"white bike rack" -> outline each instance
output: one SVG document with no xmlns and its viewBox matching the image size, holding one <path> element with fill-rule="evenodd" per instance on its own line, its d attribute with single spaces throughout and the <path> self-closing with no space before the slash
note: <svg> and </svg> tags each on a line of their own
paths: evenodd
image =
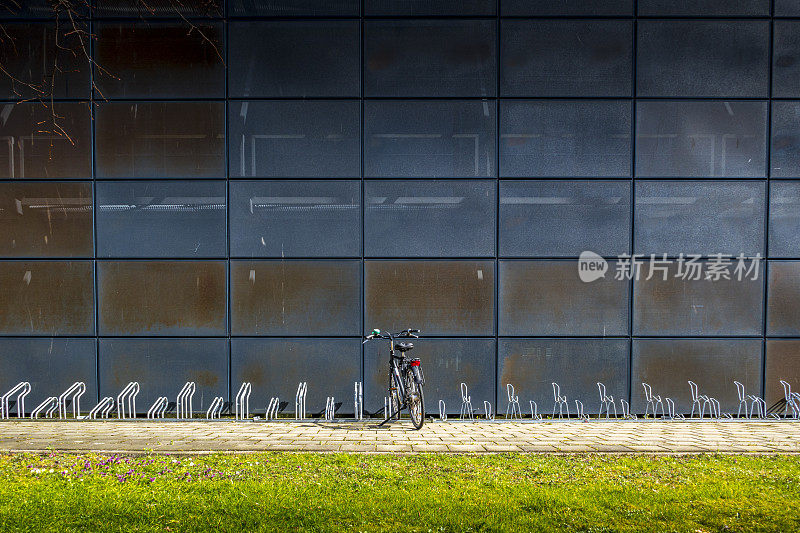
<svg viewBox="0 0 800 533">
<path fill-rule="evenodd" d="M 235 420 L 244 420 L 250 418 L 249 409 L 249 400 L 252 390 L 252 386 L 250 382 L 243 382 L 235 398 Z"/>
<path fill-rule="evenodd" d="M 78 418 L 80 414 L 80 399 L 86 390 L 86 386 L 84 382 L 75 382 L 58 397 L 59 407 L 59 418 L 64 420 L 67 416 L 67 409 L 66 404 L 67 400 L 71 400 L 73 414 L 74 418 Z"/>
<path fill-rule="evenodd" d="M 20 382 L 0 398 L 0 418 L 7 419 L 10 417 L 10 413 L 9 402 L 10 398 L 16 395 L 16 405 L 18 418 L 24 417 L 25 410 L 24 407 L 24 403 L 25 397 L 31 392 L 31 386 L 29 382 Z"/>
<path fill-rule="evenodd" d="M 140 390 L 140 386 L 138 382 L 129 382 L 117 396 L 116 398 L 117 414 L 118 419 L 136 418 L 135 400 Z"/>
<path fill-rule="evenodd" d="M 492 407 L 490 402 L 488 401 L 484 401 L 484 406 L 485 416 L 486 420 L 493 420 L 496 418 L 495 417 L 492 411 Z"/>
<path fill-rule="evenodd" d="M 625 400 L 620 398 L 621 410 L 622 408 L 623 419 L 631 420 L 635 420 L 638 418 L 636 414 L 630 414 L 630 404 Z"/>
<path fill-rule="evenodd" d="M 460 418 L 463 419 L 466 417 L 473 421 L 474 418 L 474 411 L 471 402 L 471 397 L 468 393 L 468 388 L 466 384 L 462 382 L 460 386 L 462 402 L 460 414 Z"/>
<path fill-rule="evenodd" d="M 533 420 L 542 420 L 542 416 L 538 413 L 538 406 L 536 402 L 532 400 L 530 400 L 531 418 Z"/>
<path fill-rule="evenodd" d="M 514 419 L 516 413 L 516 418 L 521 418 L 521 407 L 519 401 L 519 397 L 515 393 L 515 389 L 512 384 L 509 383 L 506 385 L 508 402 L 506 412 L 506 418 Z"/>
<path fill-rule="evenodd" d="M 217 419 L 221 418 L 221 412 L 224 405 L 224 401 L 223 397 L 215 397 L 212 401 L 210 406 L 206 413 L 206 419 Z"/>
<path fill-rule="evenodd" d="M 439 417 L 441 421 L 446 421 L 447 419 L 446 407 L 445 402 L 444 400 L 439 400 L 438 407 L 439 405 Z"/>
<path fill-rule="evenodd" d="M 89 419 L 96 419 L 99 413 L 101 418 L 107 418 L 115 403 L 113 397 L 109 396 L 101 399 L 95 407 L 91 409 L 87 417 Z"/>
<path fill-rule="evenodd" d="M 280 402 L 278 397 L 271 397 L 270 401 L 266 410 L 265 417 L 266 420 L 272 420 L 277 419 Z"/>
<path fill-rule="evenodd" d="M 335 416 L 335 401 L 334 397 L 327 397 L 326 401 L 325 416 L 325 421 L 333 421 Z"/>
<path fill-rule="evenodd" d="M 297 389 L 295 401 L 295 420 L 301 420 L 306 418 L 306 404 L 307 382 L 300 382 Z"/>
<path fill-rule="evenodd" d="M 147 418 L 149 419 L 164 418 L 166 409 L 167 409 L 169 402 L 168 398 L 165 396 L 163 396 L 158 398 L 150 408 L 147 413 Z"/>
<path fill-rule="evenodd" d="M 176 406 L 176 418 L 180 419 L 185 418 L 191 419 L 193 416 L 193 409 L 192 402 L 196 387 L 196 383 L 192 381 L 190 382 L 186 382 L 177 397 Z"/>
<path fill-rule="evenodd" d="M 673 400 L 669 397 L 665 397 L 665 401 L 667 405 L 667 415 L 669 419 L 674 420 L 682 420 L 686 417 L 682 414 L 676 413 L 675 405 Z"/>
<path fill-rule="evenodd" d="M 576 409 L 577 415 L 579 420 L 584 420 L 586 421 L 590 420 L 588 416 L 584 414 L 584 406 L 582 402 L 578 400 L 575 400 L 576 405 Z"/>
<path fill-rule="evenodd" d="M 363 419 L 363 387 L 362 382 L 354 382 L 354 418 L 359 421 Z"/>
<path fill-rule="evenodd" d="M 53 416 L 54 412 L 58 409 L 58 397 L 49 397 L 42 402 L 32 411 L 31 415 L 31 419 L 36 419 L 43 410 L 45 413 L 45 418 L 49 418 Z"/>
</svg>

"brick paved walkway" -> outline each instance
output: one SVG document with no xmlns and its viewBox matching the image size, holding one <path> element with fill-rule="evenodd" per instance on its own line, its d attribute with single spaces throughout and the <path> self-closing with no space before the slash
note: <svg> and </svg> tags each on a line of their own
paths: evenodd
<svg viewBox="0 0 800 533">
<path fill-rule="evenodd" d="M 0 451 L 67 451 L 144 452 L 279 451 L 428 452 L 535 452 L 692 453 L 699 452 L 800 453 L 800 422 L 782 421 L 641 421 L 543 422 L 531 423 L 509 422 L 441 422 L 427 423 L 421 431 L 414 431 L 407 422 L 380 428 L 374 423 L 272 422 L 194 421 L 190 422 L 110 421 L 12 421 L 0 421 Z"/>
</svg>

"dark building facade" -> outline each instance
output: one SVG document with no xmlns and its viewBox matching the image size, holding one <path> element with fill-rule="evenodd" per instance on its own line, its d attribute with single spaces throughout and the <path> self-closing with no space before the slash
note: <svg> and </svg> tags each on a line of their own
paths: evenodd
<svg viewBox="0 0 800 533">
<path fill-rule="evenodd" d="M 88 384 L 86 404 L 117 393 L 132 379 L 141 382 L 140 410 L 163 394 L 174 399 L 185 380 L 196 380 L 202 407 L 218 394 L 230 399 L 242 381 L 253 382 L 252 404 L 263 411 L 271 395 L 291 402 L 298 382 L 307 380 L 309 410 L 322 411 L 327 395 L 343 403 L 339 413 L 352 413 L 353 382 L 364 380 L 367 412 L 383 409 L 386 346 L 359 340 L 371 328 L 423 330 L 414 353 L 423 359 L 429 412 L 443 398 L 451 414 L 460 410 L 459 383 L 467 382 L 475 406 L 488 399 L 504 413 L 506 383 L 513 383 L 525 408 L 531 399 L 550 412 L 553 380 L 590 412 L 598 411 L 596 381 L 643 413 L 642 380 L 685 411 L 690 405 L 688 379 L 736 411 L 735 379 L 771 404 L 782 396 L 778 379 L 800 380 L 800 0 L 242 0 L 173 3 L 97 0 L 75 23 L 94 37 L 85 40 L 41 1 L 3 13 L 0 93 L 0 389 L 28 379 L 33 405 L 80 379 Z M 604 278 L 581 280 L 578 257 L 590 250 L 608 261 Z M 681 273 L 690 254 L 706 274 L 729 257 L 729 277 L 689 279 Z M 736 277 L 739 256 L 762 258 L 743 280 Z M 631 253 L 644 260 L 638 279 L 623 270 Z M 27 85 L 35 80 L 53 82 L 43 89 Z"/>
</svg>

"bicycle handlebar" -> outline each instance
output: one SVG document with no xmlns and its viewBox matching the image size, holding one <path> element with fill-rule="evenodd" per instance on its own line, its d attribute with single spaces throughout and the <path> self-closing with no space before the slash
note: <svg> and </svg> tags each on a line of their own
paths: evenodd
<svg viewBox="0 0 800 533">
<path fill-rule="evenodd" d="M 380 330 L 373 330 L 373 333 L 365 336 L 365 340 L 361 343 L 364 344 L 370 340 L 378 338 L 384 339 L 391 340 L 395 338 L 419 338 L 420 330 L 418 329 L 407 329 L 393 334 L 389 332 L 385 333 L 380 332 Z"/>
</svg>

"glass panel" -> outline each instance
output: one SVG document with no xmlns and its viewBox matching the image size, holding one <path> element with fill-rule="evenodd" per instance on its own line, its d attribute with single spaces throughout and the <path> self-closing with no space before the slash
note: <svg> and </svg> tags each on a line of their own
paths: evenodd
<svg viewBox="0 0 800 533">
<path fill-rule="evenodd" d="M 364 148 L 364 172 L 367 177 L 491 177 L 495 175 L 494 165 L 495 153 L 495 103 L 491 101 L 365 101 L 364 106 L 365 117 Z"/>
<path fill-rule="evenodd" d="M 43 23 L 34 24 L 26 23 L 4 23 L 0 35 L 0 63 L 5 71 L 0 78 L 0 97 L 5 98 L 89 98 L 88 60 L 83 56 L 71 53 L 82 45 L 71 23 L 60 24 L 57 33 L 55 24 Z M 84 22 L 75 21 L 77 27 L 85 32 L 89 29 Z M 0 18 L 5 13 L 0 7 Z"/>
<path fill-rule="evenodd" d="M 800 335 L 800 262 L 790 262 L 770 261 L 769 266 L 768 291 L 768 312 L 767 335 Z"/>
<path fill-rule="evenodd" d="M 91 178 L 90 113 L 88 105 L 84 103 L 56 103 L 52 108 L 42 102 L 0 104 L 0 178 Z"/>
<path fill-rule="evenodd" d="M 353 257 L 361 255 L 361 184 L 357 181 L 231 181 L 230 186 L 230 202 L 231 252 L 232 256 L 255 257 L 325 257 L 348 256 Z"/>
<path fill-rule="evenodd" d="M 631 104 L 627 101 L 551 101 L 503 101 L 501 107 L 501 134 L 500 153 L 501 177 L 600 177 L 629 176 L 631 163 Z"/>
<path fill-rule="evenodd" d="M 599 394 L 597 382 L 605 384 L 607 394 L 616 398 L 627 398 L 628 380 L 629 340 L 625 339 L 501 339 L 499 347 L 498 413 L 505 413 L 507 404 L 507 384 L 513 385 L 524 414 L 530 414 L 530 400 L 536 401 L 540 415 L 551 414 L 554 401 L 553 382 L 559 383 L 561 394 L 568 398 L 570 412 L 574 414 L 575 400 L 583 401 L 585 414 L 596 414 L 599 410 Z"/>
<path fill-rule="evenodd" d="M 800 16 L 800 0 L 774 0 L 774 16 Z"/>
<path fill-rule="evenodd" d="M 410 357 L 420 357 L 425 380 L 424 391 L 427 412 L 430 416 L 439 411 L 439 400 L 444 400 L 447 413 L 451 415 L 459 415 L 461 404 L 460 382 L 467 384 L 473 407 L 483 413 L 483 401 L 489 401 L 496 408 L 494 384 L 496 371 L 495 366 L 495 339 L 432 339 L 424 338 L 413 341 L 414 349 L 408 353 Z M 388 383 L 388 350 L 386 342 L 376 340 L 365 345 L 364 360 L 364 412 L 383 414 L 384 407 L 383 400 L 387 395 Z"/>
<path fill-rule="evenodd" d="M 387 96 L 404 97 L 427 96 L 494 96 L 496 92 L 496 23 L 492 21 L 470 20 L 466 21 L 446 20 L 423 21 L 366 21 L 364 38 L 365 90 L 366 96 Z"/>
<path fill-rule="evenodd" d="M 631 96 L 632 25 L 631 21 L 559 21 L 555 20 L 513 21 L 503 21 L 501 50 L 502 64 L 500 84 L 501 95 L 509 96 Z"/>
<path fill-rule="evenodd" d="M 772 106 L 771 171 L 771 178 L 800 177 L 800 102 L 794 101 L 773 101 Z"/>
<path fill-rule="evenodd" d="M 444 15 L 457 16 L 466 16 L 495 15 L 496 1 L 492 0 L 365 0 L 365 15 L 392 16 L 440 16 Z"/>
<path fill-rule="evenodd" d="M 96 39 L 96 61 L 103 69 L 97 69 L 96 84 L 98 96 L 109 98 L 197 97 L 223 97 L 225 93 L 223 31 L 221 24 L 199 24 L 193 32 L 186 22 L 168 23 L 149 23 L 99 24 L 95 25 Z"/>
<path fill-rule="evenodd" d="M 759 394 L 761 381 L 761 339 L 634 339 L 633 347 L 631 412 L 642 414 L 646 407 L 642 382 L 649 383 L 653 394 L 674 399 L 677 413 L 683 413 L 688 417 L 692 409 L 690 388 L 687 381 L 691 380 L 697 383 L 700 393 L 716 398 L 721 403 L 721 411 L 736 413 L 738 398 L 734 380 L 741 382 L 749 394 Z"/>
<path fill-rule="evenodd" d="M 168 1 L 116 0 L 95 0 L 95 16 L 102 17 L 137 17 L 141 18 L 156 17 L 182 18 L 187 16 L 192 17 L 220 17 L 224 14 L 223 5 L 223 0 L 190 0 Z"/>
<path fill-rule="evenodd" d="M 611 273 L 591 283 L 582 282 L 578 275 L 578 261 L 500 261 L 499 335 L 529 335 L 534 336 L 557 335 L 626 335 L 628 331 L 628 315 L 629 281 L 616 281 Z M 612 274 L 616 269 L 615 262 L 610 262 L 609 270 Z"/>
<path fill-rule="evenodd" d="M 644 21 L 638 23 L 637 66 L 637 96 L 727 97 L 763 97 L 768 95 L 769 21 Z"/>
<path fill-rule="evenodd" d="M 535 16 L 558 15 L 633 15 L 633 0 L 627 0 L 505 0 L 501 0 L 501 15 L 506 16 Z"/>
<path fill-rule="evenodd" d="M 97 175 L 102 178 L 151 177 L 186 177 L 201 178 L 224 177 L 224 102 L 152 102 L 148 103 L 98 103 L 96 126 L 96 153 Z"/>
<path fill-rule="evenodd" d="M 97 403 L 96 341 L 92 338 L 37 338 L 25 337 L 19 338 L 7 337 L 0 339 L 0 352 L 4 353 L 0 361 L 0 389 L 5 393 L 21 381 L 28 381 L 31 385 L 31 393 L 26 399 L 26 412 L 29 413 L 48 397 L 58 396 L 70 387 L 76 380 L 86 383 L 86 393 L 81 397 L 82 411 L 87 411 Z M 16 416 L 15 399 L 11 399 L 11 415 Z M 67 405 L 71 412 L 71 402 Z"/>
<path fill-rule="evenodd" d="M 61 335 L 90 335 L 94 333 L 94 298 L 92 261 L 15 261 L 11 262 L 0 262 L 0 286 L 3 290 L 0 294 L 0 334 Z"/>
<path fill-rule="evenodd" d="M 294 415 L 293 400 L 300 382 L 308 382 L 306 407 L 308 416 L 323 416 L 327 397 L 333 396 L 338 406 L 336 414 L 338 418 L 344 415 L 352 416 L 354 409 L 353 398 L 354 382 L 360 381 L 361 352 L 359 339 L 296 339 L 234 338 L 231 342 L 231 383 L 234 394 L 242 382 L 250 382 L 252 386 L 251 406 L 264 411 L 273 396 L 281 399 L 280 413 Z"/>
<path fill-rule="evenodd" d="M 55 182 L 37 183 L 11 183 L 0 183 L 0 226 L 3 230 L 0 240 L 0 256 L 8 257 L 93 257 L 92 203 L 92 183 L 59 183 Z"/>
<path fill-rule="evenodd" d="M 358 335 L 360 319 L 360 261 L 231 261 L 231 326 L 234 335 Z"/>
<path fill-rule="evenodd" d="M 232 22 L 230 28 L 229 39 L 231 54 L 229 89 L 230 95 L 237 97 L 295 97 L 360 96 L 360 25 L 358 21 L 309 21 L 297 22 L 289 21 L 273 22 L 262 21 L 258 22 Z"/>
<path fill-rule="evenodd" d="M 231 103 L 229 107 L 230 150 L 230 175 L 238 177 L 354 177 L 360 175 L 360 103 L 356 101 L 262 101 Z"/>
<path fill-rule="evenodd" d="M 520 257 L 531 256 L 548 257 L 579 256 L 584 250 L 590 250 L 603 256 L 617 255 L 630 252 L 630 182 L 580 181 L 500 181 L 500 232 L 499 237 L 500 255 Z"/>
<path fill-rule="evenodd" d="M 312 17 L 321 16 L 358 16 L 360 12 L 360 0 L 257 0 L 228 0 L 229 16 L 308 16 Z"/>
<path fill-rule="evenodd" d="M 770 0 L 638 0 L 638 15 L 653 16 L 691 15 L 706 16 L 770 16 Z"/>
<path fill-rule="evenodd" d="M 226 222 L 225 205 L 226 187 L 225 182 L 182 181 L 175 182 L 141 181 L 97 182 L 98 209 L 97 219 L 98 257 L 210 257 L 226 255 Z"/>
<path fill-rule="evenodd" d="M 800 340 L 792 339 L 770 339 L 766 341 L 765 384 L 764 398 L 769 407 L 785 399 L 785 395 L 781 380 L 788 382 L 792 388 L 792 392 L 800 391 Z M 785 409 L 781 409 L 778 414 L 783 415 Z M 751 394 L 751 391 L 746 391 Z"/>
<path fill-rule="evenodd" d="M 166 395 L 173 403 L 181 387 L 188 381 L 196 382 L 196 390 L 192 406 L 196 414 L 204 413 L 215 396 L 229 397 L 228 376 L 228 352 L 227 339 L 160 339 L 156 338 L 138 339 L 105 338 L 99 340 L 99 367 L 101 396 L 117 396 L 130 381 L 138 381 L 141 387 L 136 404 L 138 413 L 146 413 L 158 397 Z"/>
<path fill-rule="evenodd" d="M 5 0 L 0 3 L 0 18 L 6 19 L 25 18 L 39 18 L 52 19 L 57 16 L 66 19 L 70 15 L 80 17 L 85 17 L 88 13 L 88 2 L 54 2 L 51 0 Z M 71 7 L 71 10 L 64 9 L 67 5 Z"/>
<path fill-rule="evenodd" d="M 100 334 L 105 335 L 222 335 L 226 333 L 226 266 L 224 261 L 98 261 L 98 294 L 100 309 Z"/>
<path fill-rule="evenodd" d="M 762 328 L 763 290 L 763 264 L 759 265 L 758 279 L 752 280 L 753 273 L 740 279 L 734 273 L 737 261 L 733 260 L 729 270 L 730 279 L 704 279 L 694 280 L 691 273 L 686 280 L 676 276 L 690 272 L 690 267 L 673 260 L 667 267 L 667 280 L 663 279 L 663 272 L 654 269 L 650 281 L 650 266 L 659 267 L 658 263 L 651 263 L 649 257 L 641 269 L 639 279 L 634 281 L 634 300 L 633 311 L 634 335 L 686 335 L 701 336 L 724 335 L 760 335 Z M 709 273 L 709 265 L 703 261 L 701 270 L 704 276 Z M 747 260 L 746 265 L 750 266 L 751 262 Z"/>
<path fill-rule="evenodd" d="M 492 335 L 494 328 L 494 261 L 366 261 L 365 265 L 366 331 L 376 327 L 383 330 L 396 331 L 407 328 L 419 328 L 426 335 Z"/>
<path fill-rule="evenodd" d="M 800 257 L 800 182 L 776 182 L 770 184 L 769 247 L 769 256 L 774 257 Z"/>
<path fill-rule="evenodd" d="M 800 64 L 798 60 L 800 56 L 800 24 L 796 21 L 776 21 L 774 27 L 773 64 L 772 97 L 800 97 Z"/>
<path fill-rule="evenodd" d="M 370 256 L 396 257 L 400 256 L 435 257 L 465 256 L 470 257 L 494 255 L 496 195 L 494 182 L 445 180 L 441 181 L 369 181 L 365 183 L 366 212 L 365 219 L 365 255 Z"/>
<path fill-rule="evenodd" d="M 636 174 L 641 177 L 765 177 L 767 103 L 758 101 L 711 101 L 705 102 L 671 101 L 638 101 L 637 108 Z"/>
<path fill-rule="evenodd" d="M 737 256 L 743 253 L 747 256 L 764 255 L 764 217 L 765 183 L 739 182 L 688 183 L 684 182 L 645 182 L 636 183 L 635 230 L 634 240 L 636 253 L 676 256 L 681 253 L 705 255 L 723 253 Z"/>
</svg>

